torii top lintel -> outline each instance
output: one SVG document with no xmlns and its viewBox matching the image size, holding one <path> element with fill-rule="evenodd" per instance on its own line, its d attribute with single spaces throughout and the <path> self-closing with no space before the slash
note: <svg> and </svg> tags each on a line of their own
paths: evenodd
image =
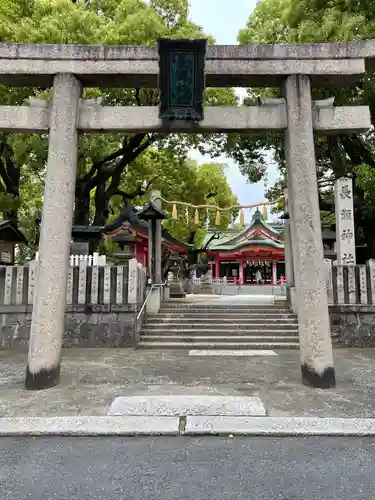
<svg viewBox="0 0 375 500">
<path fill-rule="evenodd" d="M 341 87 L 353 83 L 367 70 L 375 67 L 375 40 L 366 40 L 357 42 L 283 45 L 239 45 L 227 46 L 213 45 L 207 47 L 205 67 L 207 86 L 219 87 L 280 86 L 285 77 L 291 74 L 301 74 L 310 75 L 313 86 L 328 87 L 334 86 Z M 157 48 L 146 46 L 58 45 L 38 44 L 17 44 L 2 42 L 0 46 L 0 84 L 16 86 L 47 87 L 52 85 L 54 75 L 61 73 L 75 73 L 85 86 L 121 88 L 128 87 L 157 87 L 159 69 Z"/>
</svg>

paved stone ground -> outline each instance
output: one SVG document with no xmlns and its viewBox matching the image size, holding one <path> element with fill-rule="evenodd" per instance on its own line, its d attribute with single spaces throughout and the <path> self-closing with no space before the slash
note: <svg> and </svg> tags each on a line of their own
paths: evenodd
<svg viewBox="0 0 375 500">
<path fill-rule="evenodd" d="M 337 349 L 335 353 L 337 388 L 333 390 L 317 390 L 301 385 L 299 355 L 298 351 L 278 351 L 278 356 L 266 356 L 237 358 L 227 357 L 188 357 L 188 350 L 170 351 L 153 351 L 126 349 L 64 349 L 63 356 L 61 385 L 48 391 L 31 392 L 24 390 L 23 386 L 26 363 L 26 354 L 0 350 L 0 416 L 105 415 L 113 399 L 118 396 L 169 394 L 207 394 L 259 396 L 265 405 L 270 416 L 362 417 L 375 417 L 375 349 Z"/>
</svg>

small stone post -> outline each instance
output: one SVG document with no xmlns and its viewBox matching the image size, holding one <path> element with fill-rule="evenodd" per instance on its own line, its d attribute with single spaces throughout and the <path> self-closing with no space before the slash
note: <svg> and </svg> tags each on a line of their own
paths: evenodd
<svg viewBox="0 0 375 500">
<path fill-rule="evenodd" d="M 285 87 L 288 126 L 285 136 L 285 147 L 287 166 L 288 189 L 292 221 L 291 232 L 296 293 L 298 297 L 298 313 L 301 367 L 303 383 L 319 388 L 335 387 L 335 377 L 326 286 L 326 273 L 324 261 L 315 159 L 310 79 L 304 75 L 292 75 L 286 78 Z"/>
<path fill-rule="evenodd" d="M 162 282 L 162 231 L 161 220 L 156 220 L 155 243 L 154 255 L 155 259 L 155 284 L 161 284 Z M 160 210 L 162 209 L 162 204 L 159 198 L 161 196 L 161 192 L 154 189 L 151 193 L 151 199 L 155 199 L 154 203 L 156 207 Z"/>
<path fill-rule="evenodd" d="M 277 263 L 278 262 L 274 261 L 272 263 L 272 285 L 277 285 Z"/>
<path fill-rule="evenodd" d="M 152 221 L 149 221 L 148 224 L 148 277 L 152 280 L 154 279 L 153 272 L 154 274 L 153 259 L 154 259 L 153 252 L 153 232 Z"/>
<path fill-rule="evenodd" d="M 284 210 L 285 215 L 284 224 L 284 247 L 285 257 L 286 291 L 287 301 L 292 310 L 297 313 L 298 308 L 297 308 L 295 292 L 294 272 L 293 263 L 293 253 L 292 248 L 291 233 L 290 214 L 288 189 L 285 189 L 284 192 L 285 199 Z"/>
<path fill-rule="evenodd" d="M 240 285 L 244 285 L 245 280 L 245 276 L 244 263 L 242 260 L 239 265 L 239 275 Z"/>
<path fill-rule="evenodd" d="M 36 390 L 51 388 L 59 383 L 61 353 L 65 323 L 66 294 L 75 187 L 77 164 L 77 129 L 78 109 L 82 86 L 73 74 L 57 74 L 54 79 L 52 108 L 51 112 L 47 168 L 37 270 L 36 288 L 34 295 L 28 358 L 25 385 L 27 389 Z"/>
<path fill-rule="evenodd" d="M 356 265 L 355 243 L 354 220 L 353 193 L 353 182 L 351 178 L 346 178 L 342 177 L 335 182 L 335 204 L 336 226 L 336 241 L 337 263 L 339 265 Z"/>
<path fill-rule="evenodd" d="M 151 224 L 155 224 L 155 239 L 152 243 L 153 247 L 152 257 L 154 260 L 154 267 L 153 265 L 154 276 L 151 275 L 152 283 L 159 285 L 161 284 L 161 270 L 162 248 L 162 238 L 161 223 L 160 219 L 155 221 L 150 221 L 149 232 L 151 229 Z M 152 293 L 146 305 L 146 309 L 149 314 L 155 314 L 159 312 L 161 300 L 161 288 L 158 287 L 153 289 Z M 153 189 L 150 194 L 150 199 L 158 209 L 161 209 L 161 202 L 159 198 L 162 192 Z M 149 234 L 149 244 L 152 239 Z"/>
</svg>

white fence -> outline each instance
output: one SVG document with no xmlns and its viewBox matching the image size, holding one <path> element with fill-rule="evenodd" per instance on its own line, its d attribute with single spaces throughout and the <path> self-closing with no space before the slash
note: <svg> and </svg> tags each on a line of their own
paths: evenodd
<svg viewBox="0 0 375 500">
<path fill-rule="evenodd" d="M 66 299 L 68 305 L 100 305 L 109 304 L 118 305 L 142 303 L 144 294 L 145 278 L 145 273 L 137 263 L 136 259 L 131 259 L 123 265 L 87 266 L 85 262 L 80 260 L 80 266 L 71 266 L 68 270 Z M 33 261 L 27 266 L 0 266 L 0 305 L 32 305 L 33 301 L 36 283 L 37 267 L 37 262 Z"/>
<path fill-rule="evenodd" d="M 100 256 L 98 252 L 94 252 L 93 255 L 70 255 L 70 266 L 79 266 L 82 261 L 88 266 L 104 266 L 107 264 L 105 255 L 101 255 Z M 35 259 L 38 262 L 39 252 L 36 252 Z"/>
<path fill-rule="evenodd" d="M 73 266 L 79 266 L 81 262 L 83 262 L 88 266 L 105 266 L 106 264 L 106 256 L 104 255 L 99 255 L 99 253 L 95 252 L 94 251 L 93 255 L 71 255 L 70 258 L 70 265 Z"/>
</svg>

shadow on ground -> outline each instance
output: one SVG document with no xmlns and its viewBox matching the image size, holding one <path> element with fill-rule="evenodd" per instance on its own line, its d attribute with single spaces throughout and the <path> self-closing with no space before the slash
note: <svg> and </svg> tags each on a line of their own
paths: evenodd
<svg viewBox="0 0 375 500">
<path fill-rule="evenodd" d="M 127 349 L 63 349 L 61 382 L 58 387 L 44 391 L 30 392 L 23 388 L 26 359 L 26 354 L 9 351 L 0 352 L 0 416 L 104 415 L 115 397 L 128 395 L 185 394 L 259 395 L 265 405 L 270 416 L 365 417 L 375 417 L 375 349 L 341 349 L 335 351 L 337 388 L 330 390 L 312 389 L 301 384 L 299 355 L 298 351 L 278 351 L 278 356 L 250 357 L 239 358 L 227 357 L 188 357 L 188 351 L 151 351 Z"/>
</svg>

